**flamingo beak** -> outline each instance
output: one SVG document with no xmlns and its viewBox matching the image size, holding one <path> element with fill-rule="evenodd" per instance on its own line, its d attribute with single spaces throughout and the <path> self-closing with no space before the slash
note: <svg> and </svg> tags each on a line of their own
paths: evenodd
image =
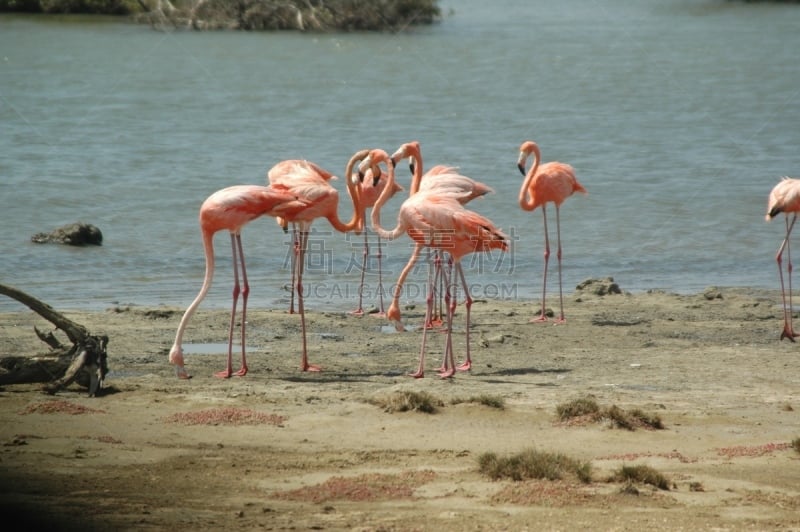
<svg viewBox="0 0 800 532">
<path fill-rule="evenodd" d="M 520 172 L 524 177 L 526 174 L 524 163 L 520 162 L 517 165 L 518 168 Z"/>
</svg>

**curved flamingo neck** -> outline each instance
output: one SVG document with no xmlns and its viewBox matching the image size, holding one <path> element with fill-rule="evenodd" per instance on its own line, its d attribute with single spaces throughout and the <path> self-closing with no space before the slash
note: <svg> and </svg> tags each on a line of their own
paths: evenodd
<svg viewBox="0 0 800 532">
<path fill-rule="evenodd" d="M 358 186 L 352 181 L 352 173 L 356 163 L 363 159 L 369 152 L 369 150 L 360 150 L 351 157 L 346 166 L 345 175 L 347 190 L 353 204 L 353 216 L 347 223 L 343 223 L 338 216 L 338 211 L 333 213 L 328 219 L 332 226 L 339 232 L 350 232 L 363 226 L 365 215 L 365 208 L 362 202 Z"/>
<path fill-rule="evenodd" d="M 519 192 L 519 202 L 520 206 L 523 210 L 530 211 L 536 207 L 534 199 L 530 193 L 529 189 L 532 181 L 535 176 L 539 166 L 541 157 L 539 148 L 535 143 L 531 143 L 530 150 L 521 160 L 520 162 L 523 167 L 530 152 L 533 153 L 534 159 L 532 166 L 526 174 Z"/>
<path fill-rule="evenodd" d="M 380 211 L 382 207 L 392 196 L 395 183 L 395 177 L 394 166 L 388 156 L 386 159 L 388 177 L 384 188 L 373 206 L 371 210 L 371 225 L 372 231 L 376 233 L 379 237 L 389 240 L 394 240 L 404 232 L 404 227 L 401 220 L 398 221 L 398 225 L 391 231 L 382 228 L 380 224 Z"/>
<path fill-rule="evenodd" d="M 423 162 L 420 149 L 416 146 L 412 150 L 411 156 L 414 160 L 415 164 L 414 171 L 411 182 L 409 196 L 413 195 L 418 192 L 421 184 L 423 173 Z"/>
<path fill-rule="evenodd" d="M 180 322 L 176 335 L 173 348 L 181 349 L 182 344 L 182 338 L 185 330 L 194 313 L 208 292 L 212 282 L 215 266 L 215 262 L 213 246 L 213 233 L 203 230 L 203 242 L 206 265 L 204 280 L 201 290 L 185 312 Z"/>
</svg>

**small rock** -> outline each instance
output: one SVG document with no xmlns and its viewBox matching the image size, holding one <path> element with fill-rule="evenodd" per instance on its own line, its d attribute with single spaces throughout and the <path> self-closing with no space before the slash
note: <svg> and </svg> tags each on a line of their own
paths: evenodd
<svg viewBox="0 0 800 532">
<path fill-rule="evenodd" d="M 75 246 L 95 245 L 99 246 L 102 245 L 103 238 L 101 230 L 93 225 L 80 222 L 65 225 L 49 233 L 38 233 L 31 237 L 31 241 L 35 243 L 56 243 Z"/>
</svg>

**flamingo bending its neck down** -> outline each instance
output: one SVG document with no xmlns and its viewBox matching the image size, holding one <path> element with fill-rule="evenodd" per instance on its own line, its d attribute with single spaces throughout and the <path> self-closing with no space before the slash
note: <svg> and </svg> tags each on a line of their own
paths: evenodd
<svg viewBox="0 0 800 532">
<path fill-rule="evenodd" d="M 377 201 L 371 213 L 371 224 L 374 232 L 383 238 L 393 240 L 405 233 L 418 245 L 430 247 L 449 252 L 453 260 L 455 273 L 460 277 L 467 299 L 469 292 L 461 264 L 461 258 L 469 253 L 494 249 L 508 250 L 508 238 L 488 219 L 468 210 L 454 198 L 439 194 L 434 190 L 417 192 L 404 201 L 398 214 L 398 223 L 394 229 L 386 230 L 381 227 L 379 218 L 381 206 L 389 199 L 386 188 Z M 444 378 L 451 377 L 456 369 L 452 346 L 452 321 L 456 299 L 452 299 L 448 308 L 444 358 L 440 376 Z M 382 150 L 373 150 L 361 164 L 362 168 L 385 161 L 387 165 L 390 183 L 394 181 L 394 166 L 390 157 Z M 416 378 L 424 377 L 424 358 L 427 327 L 423 329 L 418 369 L 410 375 Z M 471 369 L 469 334 L 469 310 L 467 306 L 466 336 L 466 360 L 459 369 Z M 427 299 L 426 322 L 430 319 L 433 301 L 432 292 L 429 288 Z"/>
<path fill-rule="evenodd" d="M 782 296 L 784 319 L 784 327 L 780 339 L 787 338 L 793 342 L 795 337 L 800 336 L 800 334 L 793 331 L 792 316 L 792 291 L 791 278 L 793 266 L 791 261 L 790 246 L 790 235 L 797 218 L 797 214 L 800 209 L 800 179 L 784 177 L 772 190 L 769 196 L 767 209 L 766 220 L 769 221 L 783 211 L 785 216 L 786 230 L 784 238 L 776 254 Z M 784 249 L 787 256 L 787 270 L 788 284 L 784 284 L 782 260 Z"/>
<path fill-rule="evenodd" d="M 230 234 L 233 257 L 234 278 L 233 299 L 229 329 L 227 366 L 225 370 L 214 374 L 218 377 L 243 376 L 247 373 L 245 338 L 246 312 L 249 287 L 241 238 L 241 231 L 244 225 L 263 215 L 278 216 L 290 215 L 304 208 L 304 203 L 284 187 L 268 187 L 253 185 L 242 185 L 230 187 L 217 191 L 205 200 L 200 208 L 199 219 L 205 255 L 206 269 L 202 288 L 185 312 L 178 327 L 176 337 L 169 354 L 169 361 L 176 366 L 177 377 L 186 379 L 191 377 L 185 369 L 182 346 L 182 336 L 192 316 L 209 290 L 212 282 L 215 266 L 213 243 L 213 234 L 226 229 Z M 232 373 L 232 359 L 233 333 L 238 297 L 242 295 L 241 338 L 242 359 L 241 368 L 236 372 Z M 239 281 L 239 266 L 241 266 L 242 286 Z"/>
<path fill-rule="evenodd" d="M 321 173 L 316 165 L 294 165 L 281 180 L 290 191 L 305 203 L 305 208 L 287 213 L 282 217 L 289 223 L 298 225 L 297 255 L 294 265 L 295 270 L 294 275 L 295 281 L 293 288 L 296 292 L 302 332 L 302 348 L 301 371 L 320 371 L 319 367 L 308 363 L 303 290 L 302 280 L 309 233 L 313 221 L 318 218 L 325 218 L 336 231 L 345 232 L 357 230 L 364 225 L 364 211 L 357 184 L 358 176 L 353 174 L 354 166 L 368 155 L 369 150 L 365 149 L 357 152 L 348 161 L 345 172 L 347 189 L 353 203 L 353 217 L 347 222 L 342 222 L 338 214 L 339 196 L 337 190 L 327 182 L 332 179 L 327 172 Z"/>
<path fill-rule="evenodd" d="M 547 224 L 546 204 L 550 202 L 554 203 L 556 212 L 557 234 L 557 255 L 559 282 L 560 314 L 555 323 L 562 323 L 566 322 L 563 307 L 562 268 L 562 253 L 560 223 L 560 205 L 575 192 L 586 193 L 586 189 L 577 181 L 573 168 L 568 164 L 557 162 L 549 162 L 545 164 L 540 164 L 541 157 L 538 145 L 532 141 L 524 141 L 520 148 L 520 153 L 517 163 L 519 170 L 525 177 L 519 193 L 519 204 L 523 210 L 532 211 L 541 206 L 543 215 L 545 240 L 543 284 L 541 307 L 541 314 L 530 321 L 537 322 L 547 322 L 545 300 L 548 265 L 550 254 L 550 245 Z M 525 170 L 525 163 L 530 153 L 534 153 L 534 162 L 527 174 Z"/>
<path fill-rule="evenodd" d="M 358 177 L 360 199 L 364 208 L 373 208 L 378 198 L 388 184 L 388 175 L 384 172 L 373 174 L 373 172 L 379 172 L 379 168 L 369 168 L 363 177 Z M 364 313 L 363 306 L 363 293 L 370 249 L 369 244 L 369 232 L 366 227 L 362 227 L 364 234 L 362 267 L 361 268 L 357 308 L 350 313 L 361 317 Z M 382 259 L 382 245 L 380 237 L 377 237 L 377 251 L 376 256 L 378 268 L 378 284 L 377 291 L 379 298 L 379 309 L 375 316 L 380 317 L 385 316 L 383 296 L 382 271 L 381 263 Z M 389 198 L 398 192 L 402 191 L 403 187 L 393 182 Z"/>
<path fill-rule="evenodd" d="M 304 168 L 326 180 L 335 179 L 334 175 L 312 162 L 301 159 L 289 159 L 277 163 L 267 172 L 267 180 L 268 184 L 280 184 L 288 187 L 287 181 L 292 179 L 293 176 L 301 175 Z M 290 296 L 289 314 L 295 314 L 296 261 L 299 251 L 299 237 L 296 223 L 292 223 L 292 237 L 291 264 L 292 274 Z M 276 221 L 286 234 L 288 231 L 288 226 L 289 222 L 283 217 L 277 217 Z"/>
</svg>

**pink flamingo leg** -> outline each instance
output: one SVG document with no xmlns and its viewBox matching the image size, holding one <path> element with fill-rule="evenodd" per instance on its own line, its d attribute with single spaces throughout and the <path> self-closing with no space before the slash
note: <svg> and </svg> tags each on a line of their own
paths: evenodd
<svg viewBox="0 0 800 532">
<path fill-rule="evenodd" d="M 384 300 L 383 295 L 384 291 L 382 281 L 382 245 L 380 235 L 377 238 L 377 246 L 378 248 L 376 256 L 378 265 L 378 284 L 379 306 L 379 311 L 375 316 L 381 318 L 386 316 L 384 305 Z"/>
<path fill-rule="evenodd" d="M 229 378 L 233 375 L 232 366 L 233 331 L 234 329 L 237 305 L 238 299 L 241 292 L 238 270 L 238 262 L 237 258 L 241 258 L 243 273 L 245 272 L 243 254 L 240 235 L 231 234 L 231 240 L 233 260 L 234 278 L 234 284 L 232 296 L 233 301 L 229 326 L 228 348 L 226 369 L 220 372 L 213 374 L 217 377 L 222 378 Z M 245 355 L 245 311 L 243 308 L 242 325 L 242 368 L 235 375 L 244 375 L 247 371 Z M 249 290 L 245 276 L 245 293 L 243 296 L 243 305 L 246 309 L 246 294 Z"/>
<path fill-rule="evenodd" d="M 532 322 L 547 322 L 545 301 L 547 282 L 548 265 L 550 254 L 550 246 L 547 225 L 546 206 L 542 205 L 543 218 L 544 222 L 545 245 L 544 258 L 543 285 L 541 307 L 541 312 L 539 316 L 530 320 Z"/>
<path fill-rule="evenodd" d="M 443 359 L 443 365 L 439 370 L 439 376 L 444 379 L 452 377 L 456 372 L 452 342 L 452 329 L 453 319 L 457 302 L 455 283 L 451 283 L 452 277 L 450 271 L 443 268 L 442 273 L 445 280 L 446 289 L 444 299 L 447 311 L 446 313 L 445 348 Z"/>
<path fill-rule="evenodd" d="M 400 332 L 406 331 L 401 320 L 401 316 L 399 308 L 399 300 L 402 294 L 402 290 L 405 280 L 413 268 L 422 250 L 422 244 L 417 243 L 408 262 L 401 272 L 393 289 L 392 300 L 386 315 L 389 321 L 393 322 L 397 331 Z"/>
<path fill-rule="evenodd" d="M 432 280 L 430 287 L 435 298 L 431 316 L 423 324 L 425 328 L 434 328 L 441 327 L 444 322 L 442 317 L 443 302 L 442 304 L 443 294 L 445 293 L 443 276 L 442 275 L 442 257 L 441 252 L 437 249 L 429 250 L 429 255 L 428 260 L 433 262 L 434 266 L 433 273 L 429 272 L 429 276 Z"/>
<path fill-rule="evenodd" d="M 433 309 L 434 300 L 433 287 L 433 266 L 431 262 L 428 263 L 429 274 L 428 277 L 428 285 L 426 293 L 426 307 L 425 324 L 430 320 Z M 422 332 L 421 345 L 418 369 L 414 372 L 408 375 L 415 378 L 424 378 L 424 363 L 427 334 L 427 327 L 423 327 Z M 417 245 L 411 258 L 415 261 L 421 246 Z M 408 271 L 413 264 L 410 260 L 403 272 Z"/>
<path fill-rule="evenodd" d="M 364 313 L 362 304 L 363 300 L 363 294 L 365 279 L 365 274 L 367 266 L 369 252 L 368 237 L 368 233 L 365 228 L 364 233 L 363 255 L 358 294 L 358 308 L 350 312 L 351 315 L 362 316 Z"/>
<path fill-rule="evenodd" d="M 565 323 L 566 319 L 564 313 L 562 281 L 562 251 L 560 231 L 560 208 L 556 204 L 557 237 L 557 256 L 558 266 L 559 286 L 560 308 L 560 317 L 554 321 L 556 323 Z"/>
<path fill-rule="evenodd" d="M 787 215 L 786 219 L 786 235 L 776 255 L 776 259 L 778 266 L 784 313 L 784 327 L 780 339 L 787 338 L 794 343 L 794 338 L 800 335 L 793 331 L 792 320 L 792 314 L 793 310 L 792 303 L 792 294 L 791 277 L 793 268 L 791 260 L 790 245 L 790 234 L 797 218 L 797 214 L 794 214 L 790 223 Z M 782 256 L 785 249 L 787 253 L 788 298 L 787 302 L 787 290 L 785 289 L 782 264 Z"/>
<path fill-rule="evenodd" d="M 309 371 L 316 372 L 321 371 L 320 367 L 316 365 L 312 365 L 308 363 L 307 350 L 307 339 L 304 306 L 304 298 L 302 280 L 302 276 L 305 264 L 305 254 L 308 236 L 308 231 L 302 230 L 300 233 L 300 253 L 298 258 L 297 273 L 297 290 L 298 310 L 301 320 L 302 342 L 302 348 L 301 371 Z"/>
<path fill-rule="evenodd" d="M 299 253 L 298 231 L 295 223 L 292 223 L 292 264 L 291 266 L 292 270 L 292 285 L 291 290 L 289 314 L 295 314 L 295 297 L 296 275 L 296 271 L 297 257 Z"/>
<path fill-rule="evenodd" d="M 469 291 L 468 285 L 466 281 L 460 261 L 456 263 L 456 268 L 460 276 L 465 296 L 466 320 L 466 360 L 455 368 L 459 371 L 470 371 L 472 364 L 470 350 L 470 314 L 473 301 Z"/>
</svg>

